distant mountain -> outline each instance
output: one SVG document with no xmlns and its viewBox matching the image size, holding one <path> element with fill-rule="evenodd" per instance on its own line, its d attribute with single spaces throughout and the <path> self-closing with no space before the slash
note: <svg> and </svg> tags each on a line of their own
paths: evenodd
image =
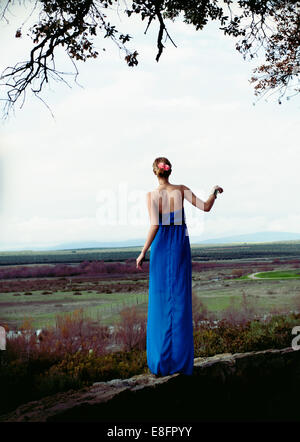
<svg viewBox="0 0 300 442">
<path fill-rule="evenodd" d="M 245 234 L 236 235 L 224 237 L 214 238 L 203 240 L 195 238 L 192 242 L 194 244 L 224 244 L 228 243 L 263 242 L 285 241 L 296 240 L 300 240 L 300 233 L 283 232 L 269 231 L 264 231 L 262 232 L 257 232 Z"/>
<path fill-rule="evenodd" d="M 268 242 L 281 241 L 300 240 L 300 233 L 266 231 L 264 232 L 257 232 L 237 235 L 206 239 L 204 240 L 200 237 L 194 237 L 190 238 L 191 244 L 217 244 L 240 243 Z M 109 241 L 105 242 L 89 241 L 82 241 L 58 244 L 53 246 L 28 247 L 5 249 L 12 251 L 30 250 L 33 251 L 46 251 L 80 249 L 107 248 L 134 247 L 142 247 L 145 242 L 145 238 L 140 239 L 135 239 L 120 241 Z"/>
<path fill-rule="evenodd" d="M 45 250 L 49 251 L 60 250 L 86 249 L 97 248 L 97 249 L 102 248 L 111 248 L 116 247 L 114 248 L 127 247 L 134 247 L 143 246 L 145 242 L 145 239 L 131 239 L 133 240 L 117 241 L 102 242 L 92 241 L 82 241 L 58 244 L 53 246 L 42 246 L 38 247 L 30 246 L 18 249 L 18 250 L 23 250 L 40 251 Z M 12 250 L 16 251 L 17 249 L 15 248 Z"/>
</svg>

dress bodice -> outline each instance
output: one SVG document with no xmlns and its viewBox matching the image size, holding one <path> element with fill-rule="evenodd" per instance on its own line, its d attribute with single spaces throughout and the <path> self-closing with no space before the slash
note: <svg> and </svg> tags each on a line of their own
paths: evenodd
<svg viewBox="0 0 300 442">
<path fill-rule="evenodd" d="M 159 225 L 184 225 L 186 224 L 185 220 L 186 222 L 184 207 L 182 207 L 182 208 L 175 211 L 164 213 L 159 213 Z"/>
</svg>

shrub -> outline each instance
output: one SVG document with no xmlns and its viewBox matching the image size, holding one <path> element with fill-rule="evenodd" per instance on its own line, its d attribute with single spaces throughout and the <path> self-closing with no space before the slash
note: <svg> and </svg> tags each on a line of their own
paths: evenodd
<svg viewBox="0 0 300 442">
<path fill-rule="evenodd" d="M 117 335 L 126 346 L 131 347 L 129 351 L 106 352 L 106 343 L 110 341 L 111 337 L 106 326 L 99 324 L 93 324 L 89 318 L 85 318 L 81 310 L 68 315 L 58 316 L 56 326 L 43 331 L 38 339 L 30 332 L 32 324 L 29 317 L 24 321 L 23 328 L 24 334 L 13 339 L 7 339 L 7 350 L 0 353 L 0 388 L 1 394 L 0 413 L 8 412 L 22 403 L 38 399 L 46 395 L 70 389 L 78 389 L 98 381 L 105 381 L 118 378 L 127 378 L 137 374 L 149 372 L 147 364 L 145 345 L 145 329 L 133 326 L 145 324 L 145 317 L 139 313 L 135 307 L 123 309 Z M 275 315 L 264 322 L 257 319 L 238 322 L 231 321 L 228 317 L 220 320 L 217 327 L 211 320 L 201 323 L 194 331 L 194 357 L 205 357 L 226 352 L 231 353 L 253 351 L 274 348 L 291 347 L 291 329 L 300 322 L 300 313 Z M 250 308 L 245 300 L 245 309 Z"/>
<path fill-rule="evenodd" d="M 120 311 L 120 315 L 121 319 L 119 323 L 116 328 L 115 335 L 116 342 L 122 344 L 123 350 L 128 351 L 135 349 L 144 350 L 146 347 L 146 332 L 147 318 L 145 314 L 138 311 L 136 305 L 131 307 L 127 307 Z"/>
<path fill-rule="evenodd" d="M 257 310 L 254 302 L 253 297 L 247 296 L 243 290 L 242 293 L 241 303 L 240 307 L 237 303 L 237 300 L 233 297 L 230 298 L 230 303 L 228 307 L 224 309 L 220 317 L 228 322 L 226 323 L 235 324 L 239 324 L 241 323 L 246 324 L 250 320 L 256 318 L 257 314 Z"/>
<path fill-rule="evenodd" d="M 232 272 L 232 276 L 236 277 L 240 277 L 244 274 L 244 270 L 242 269 L 233 269 Z"/>
<path fill-rule="evenodd" d="M 193 321 L 194 326 L 196 329 L 199 325 L 201 321 L 209 319 L 210 315 L 207 308 L 206 307 L 200 298 L 196 295 L 194 291 L 192 291 L 192 301 Z"/>
<path fill-rule="evenodd" d="M 211 356 L 218 353 L 228 352 L 232 353 L 241 352 L 256 351 L 273 348 L 283 348 L 291 346 L 291 331 L 293 327 L 299 324 L 300 314 L 296 313 L 292 313 L 288 315 L 283 314 L 270 317 L 267 321 L 260 321 L 257 319 L 243 323 L 230 323 L 228 319 L 223 319 L 218 323 L 218 327 L 212 328 L 212 325 L 208 323 L 202 324 L 194 334 L 194 343 L 195 357 Z"/>
</svg>

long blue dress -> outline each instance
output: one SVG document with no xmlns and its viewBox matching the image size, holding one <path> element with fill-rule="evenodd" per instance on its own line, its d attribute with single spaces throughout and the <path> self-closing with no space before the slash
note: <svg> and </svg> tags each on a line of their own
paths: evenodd
<svg viewBox="0 0 300 442">
<path fill-rule="evenodd" d="M 192 310 L 192 268 L 190 243 L 186 223 L 184 208 L 175 211 L 159 215 L 159 227 L 150 248 L 149 280 L 149 290 L 146 345 L 147 361 L 150 372 L 157 375 L 164 376 L 169 374 L 178 373 L 193 375 L 194 352 Z"/>
</svg>

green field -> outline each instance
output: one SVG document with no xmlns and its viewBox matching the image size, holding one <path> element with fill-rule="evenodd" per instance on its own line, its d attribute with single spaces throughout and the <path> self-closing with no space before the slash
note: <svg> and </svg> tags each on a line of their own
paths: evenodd
<svg viewBox="0 0 300 442">
<path fill-rule="evenodd" d="M 300 279 L 300 274 L 299 270 L 282 270 L 277 271 L 273 271 L 257 272 L 255 274 L 245 275 L 238 278 L 236 279 L 245 280 L 250 280 L 254 277 L 255 279 L 274 280 L 298 279 Z"/>
<path fill-rule="evenodd" d="M 237 310 L 241 305 L 244 294 L 248 302 L 261 314 L 270 312 L 274 310 L 285 311 L 300 308 L 300 281 L 294 280 L 284 281 L 280 284 L 274 281 L 244 280 L 238 278 L 235 280 L 231 280 L 227 288 L 207 289 L 207 290 L 195 287 L 194 290 L 205 306 L 212 312 L 220 312 L 229 307 L 231 302 L 235 302 Z"/>
<path fill-rule="evenodd" d="M 250 244 L 191 246 L 193 261 L 197 263 L 193 272 L 193 292 L 201 301 L 210 314 L 217 318 L 230 307 L 238 310 L 243 308 L 244 300 L 260 314 L 277 311 L 285 312 L 300 308 L 300 241 L 288 241 L 290 242 Z M 12 279 L 2 282 L 3 293 L 0 289 L 0 322 L 5 323 L 12 327 L 19 327 L 24 319 L 32 318 L 34 327 L 38 328 L 55 323 L 55 319 L 57 315 L 80 309 L 88 316 L 107 325 L 114 324 L 120 319 L 120 313 L 123 308 L 135 305 L 142 312 L 147 313 L 148 299 L 148 274 L 133 274 L 116 275 L 112 274 L 93 276 L 59 278 L 59 277 Z M 7 265 L 38 265 L 64 262 L 72 265 L 85 260 L 124 261 L 129 258 L 135 258 L 141 247 L 129 247 L 120 249 L 91 249 L 36 252 L 0 252 L 0 269 Z M 258 279 L 250 279 L 249 274 L 257 274 Z"/>
<path fill-rule="evenodd" d="M 54 325 L 56 315 L 71 312 L 78 309 L 83 309 L 84 314 L 96 321 L 108 325 L 114 325 L 120 318 L 120 312 L 124 307 L 135 306 L 142 312 L 147 313 L 148 299 L 147 281 L 144 281 L 145 287 L 142 291 L 136 286 L 137 282 L 128 280 L 122 283 L 110 280 L 111 287 L 118 286 L 120 291 L 109 293 L 100 293 L 95 290 L 80 290 L 80 284 L 78 284 L 75 292 L 58 290 L 46 295 L 40 290 L 32 290 L 30 296 L 24 292 L 9 292 L 0 294 L 0 300 L 1 322 L 18 328 L 25 319 L 32 319 L 32 323 L 35 328 L 39 328 L 49 325 Z M 300 279 L 287 278 L 280 280 L 270 280 L 266 278 L 253 280 L 239 278 L 214 281 L 210 279 L 217 273 L 212 270 L 193 273 L 193 292 L 202 302 L 214 318 L 218 318 L 228 307 L 233 306 L 238 311 L 242 306 L 243 299 L 260 314 L 278 311 L 286 312 L 295 309 L 300 309 Z M 122 291 L 125 283 L 133 285 L 130 293 Z M 282 270 L 279 274 L 287 274 L 287 270 Z M 81 295 L 75 294 L 78 290 Z M 222 272 L 226 274 L 223 268 Z"/>
<path fill-rule="evenodd" d="M 267 272 L 262 272 L 256 273 L 256 277 L 264 279 L 276 279 L 297 278 L 295 279 L 300 278 L 300 274 L 299 271 L 271 271 Z"/>
<path fill-rule="evenodd" d="M 32 323 L 35 328 L 38 328 L 54 324 L 56 315 L 71 312 L 78 309 L 83 309 L 85 315 L 104 324 L 114 324 L 119 318 L 119 313 L 123 308 L 135 305 L 139 306 L 146 305 L 148 298 L 147 293 L 124 293 L 120 292 L 107 294 L 103 293 L 99 294 L 93 291 L 90 293 L 82 290 L 81 295 L 76 295 L 72 292 L 62 292 L 58 291 L 49 295 L 43 295 L 41 291 L 32 291 L 32 295 L 26 295 L 20 291 L 16 297 L 14 292 L 0 294 L 0 300 L 1 322 L 11 324 L 20 325 L 24 319 L 32 319 Z"/>
</svg>

